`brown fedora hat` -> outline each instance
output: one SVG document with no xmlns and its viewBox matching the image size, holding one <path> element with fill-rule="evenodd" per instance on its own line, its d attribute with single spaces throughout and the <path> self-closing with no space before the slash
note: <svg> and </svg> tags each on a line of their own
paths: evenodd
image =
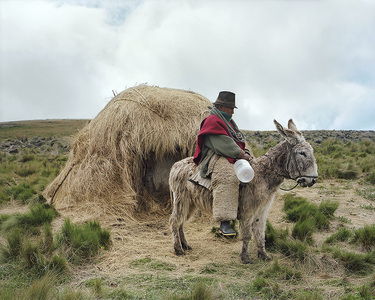
<svg viewBox="0 0 375 300">
<path fill-rule="evenodd" d="M 217 100 L 212 104 L 216 104 L 231 108 L 237 108 L 235 105 L 235 94 L 231 92 L 227 91 L 221 91 L 219 94 Z"/>
</svg>

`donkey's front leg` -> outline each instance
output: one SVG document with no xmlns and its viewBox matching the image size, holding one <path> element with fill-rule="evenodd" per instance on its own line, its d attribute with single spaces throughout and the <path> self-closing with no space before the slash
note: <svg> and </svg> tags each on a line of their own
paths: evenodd
<svg viewBox="0 0 375 300">
<path fill-rule="evenodd" d="M 242 263 L 247 264 L 251 263 L 252 262 L 250 258 L 248 248 L 249 244 L 249 240 L 243 240 L 242 250 L 240 256 Z"/>
<path fill-rule="evenodd" d="M 249 242 L 251 238 L 251 232 L 249 224 L 248 224 L 241 219 L 240 218 L 239 223 L 240 238 L 243 242 L 242 249 L 240 255 L 240 256 L 242 263 L 247 264 L 251 263 L 252 262 L 249 255 L 249 251 L 248 246 L 249 248 Z"/>
</svg>

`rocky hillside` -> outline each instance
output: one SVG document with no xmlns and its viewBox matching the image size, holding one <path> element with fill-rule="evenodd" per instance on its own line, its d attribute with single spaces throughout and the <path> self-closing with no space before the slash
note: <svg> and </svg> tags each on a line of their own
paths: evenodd
<svg viewBox="0 0 375 300">
<path fill-rule="evenodd" d="M 340 140 L 346 143 L 350 141 L 356 142 L 365 140 L 369 139 L 375 142 L 375 131 L 367 131 L 345 130 L 314 130 L 312 131 L 302 131 L 303 134 L 306 140 L 313 143 L 318 144 L 322 143 L 325 139 L 331 138 Z M 255 142 L 256 144 L 263 145 L 275 141 L 279 141 L 281 138 L 277 131 L 245 131 L 246 140 L 250 142 Z"/>
<path fill-rule="evenodd" d="M 37 120 L 35 121 L 27 121 L 0 123 L 0 152 L 14 154 L 22 152 L 28 149 L 45 153 L 56 154 L 65 154 L 69 152 L 73 137 L 89 120 Z M 329 138 L 338 139 L 346 143 L 350 141 L 356 142 L 368 139 L 375 141 L 375 131 L 337 130 L 314 130 L 312 131 L 302 131 L 307 141 L 318 144 Z M 280 141 L 281 138 L 277 131 L 244 131 L 247 141 L 260 146 L 268 145 Z"/>
<path fill-rule="evenodd" d="M 45 137 L 41 138 L 36 136 L 30 139 L 29 138 L 15 139 L 8 139 L 0 143 L 0 152 L 3 152 L 13 154 L 21 153 L 27 151 L 27 150 L 34 151 L 36 150 L 43 153 L 56 154 L 54 155 L 68 153 L 70 150 L 70 140 L 65 137 L 56 138 L 52 137 Z"/>
</svg>

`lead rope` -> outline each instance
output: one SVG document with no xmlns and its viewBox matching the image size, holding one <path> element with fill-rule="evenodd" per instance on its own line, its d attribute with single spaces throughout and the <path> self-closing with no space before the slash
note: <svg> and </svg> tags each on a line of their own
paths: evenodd
<svg viewBox="0 0 375 300">
<path fill-rule="evenodd" d="M 280 186 L 280 189 L 284 191 L 290 191 L 297 187 L 298 185 L 298 181 L 295 186 L 289 189 L 285 189 Z"/>
</svg>

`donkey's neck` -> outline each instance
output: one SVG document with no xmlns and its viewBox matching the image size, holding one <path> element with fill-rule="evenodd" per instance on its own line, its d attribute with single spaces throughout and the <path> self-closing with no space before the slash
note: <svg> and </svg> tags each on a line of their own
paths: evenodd
<svg viewBox="0 0 375 300">
<path fill-rule="evenodd" d="M 287 161 L 289 149 L 286 140 L 278 144 L 274 147 L 270 149 L 267 153 L 258 158 L 259 163 L 265 169 L 271 170 L 270 176 L 272 176 L 280 182 L 280 184 L 283 182 L 284 178 L 289 178 L 289 173 L 287 169 Z"/>
</svg>

